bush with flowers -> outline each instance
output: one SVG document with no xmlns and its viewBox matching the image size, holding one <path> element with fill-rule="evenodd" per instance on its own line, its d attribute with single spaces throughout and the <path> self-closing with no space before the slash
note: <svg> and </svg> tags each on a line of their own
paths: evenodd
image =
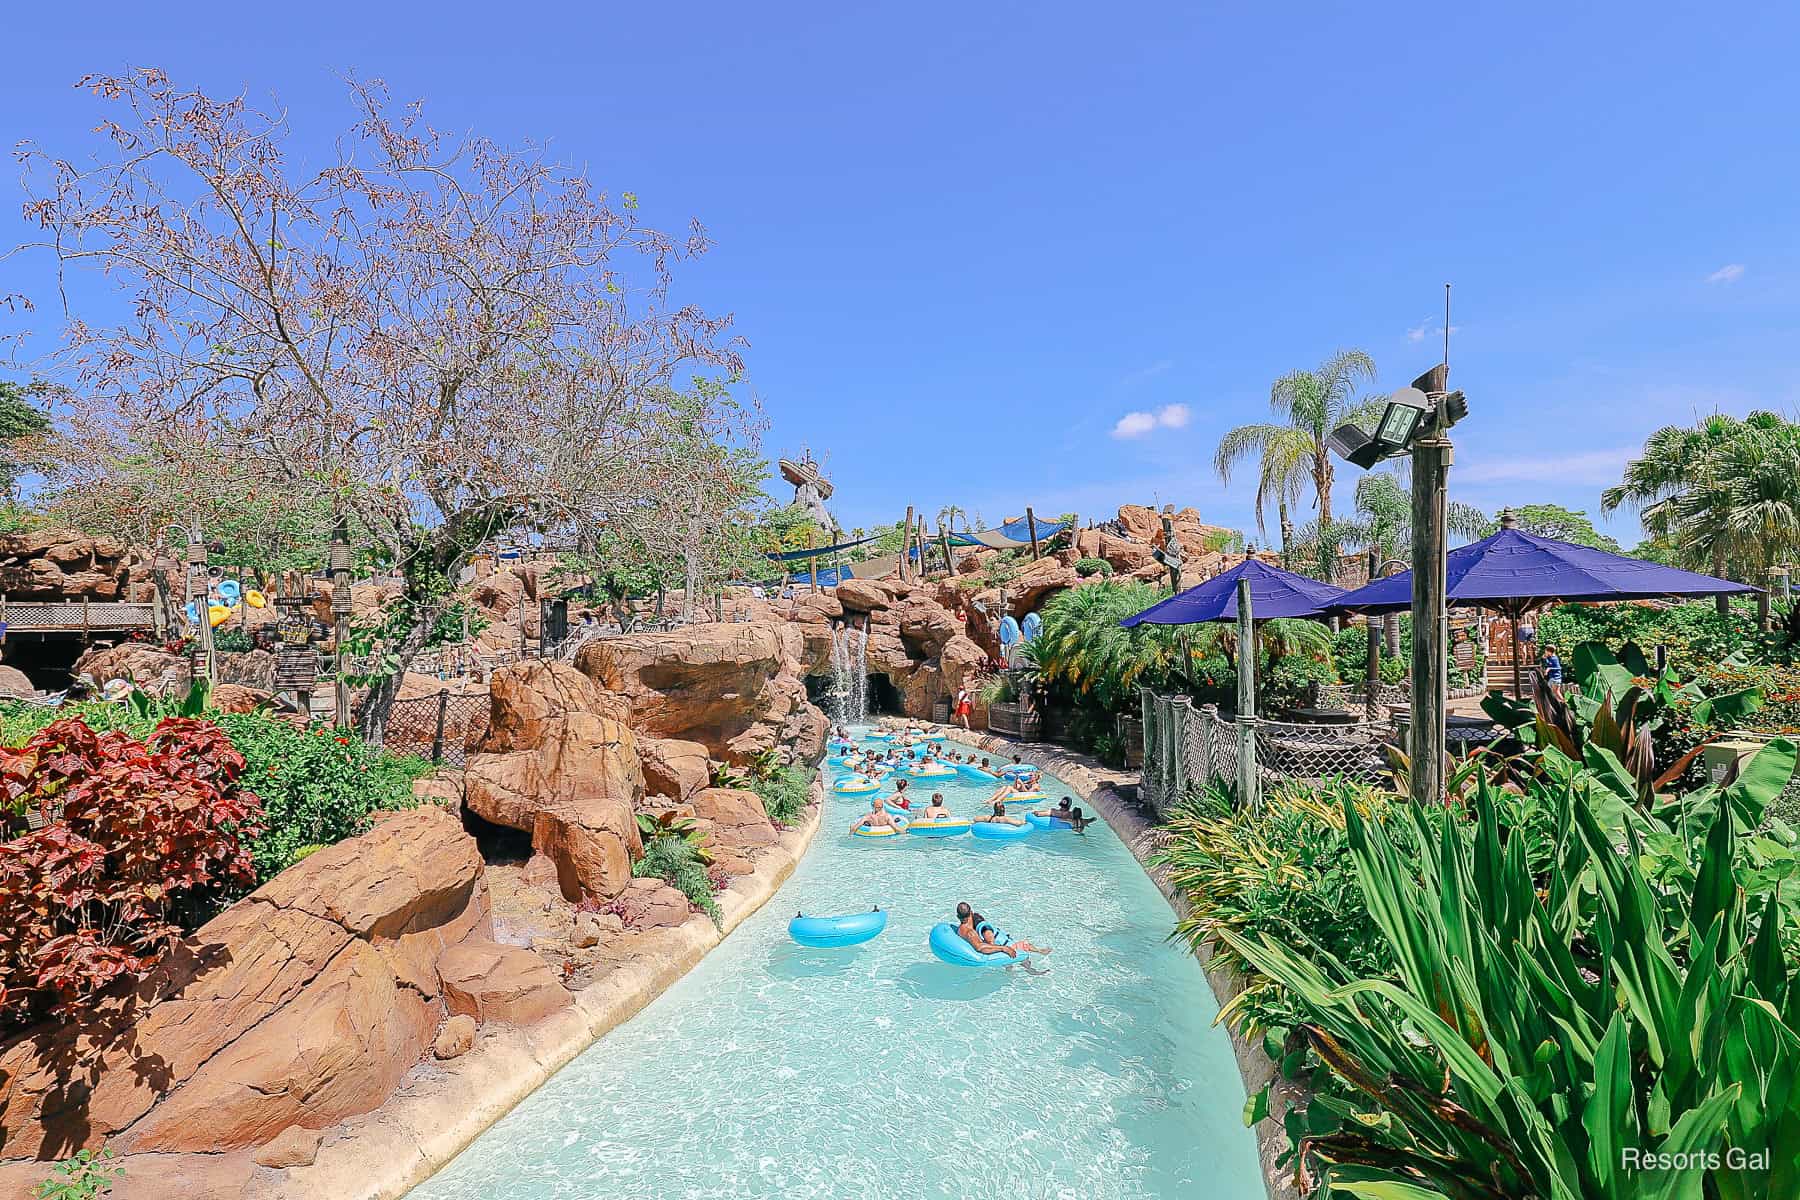
<svg viewBox="0 0 1800 1200">
<path fill-rule="evenodd" d="M 248 843 L 257 885 L 291 865 L 306 848 L 335 843 L 365 830 L 373 812 L 413 806 L 412 782 L 432 769 L 424 760 L 393 755 L 371 748 L 350 733 L 318 724 L 300 727 L 264 712 L 225 714 L 209 712 L 206 721 L 222 730 L 235 750 L 244 758 L 243 781 L 263 799 L 263 828 Z M 141 740 L 177 706 L 170 704 L 83 703 L 56 710 L 21 704 L 0 706 L 0 746 L 20 746 L 57 716 L 77 718 L 96 732 L 120 731 Z"/>
</svg>

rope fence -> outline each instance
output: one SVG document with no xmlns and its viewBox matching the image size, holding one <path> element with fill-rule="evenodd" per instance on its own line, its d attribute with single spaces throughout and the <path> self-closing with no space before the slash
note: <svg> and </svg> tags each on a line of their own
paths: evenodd
<svg viewBox="0 0 1800 1200">
<path fill-rule="evenodd" d="M 1217 780 L 1235 786 L 1239 778 L 1239 737 L 1247 724 L 1253 736 L 1256 776 L 1265 784 L 1288 780 L 1319 781 L 1336 776 L 1373 784 L 1387 781 L 1390 767 L 1385 745 L 1403 745 L 1403 728 L 1387 710 L 1405 703 L 1405 693 L 1396 687 L 1397 694 L 1379 694 L 1379 717 L 1324 724 L 1253 718 L 1243 721 L 1210 705 L 1194 705 L 1186 695 L 1162 695 L 1140 688 L 1144 747 L 1140 789 L 1143 798 L 1161 813 L 1190 790 Z M 1447 731 L 1450 753 L 1461 755 L 1499 733 L 1494 725 L 1452 723 Z M 1363 712 L 1360 693 L 1331 697 L 1348 715 Z"/>
</svg>

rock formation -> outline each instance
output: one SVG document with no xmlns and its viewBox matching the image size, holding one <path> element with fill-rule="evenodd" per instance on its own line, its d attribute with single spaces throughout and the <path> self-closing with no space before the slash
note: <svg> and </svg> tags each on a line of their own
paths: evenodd
<svg viewBox="0 0 1800 1200">
<path fill-rule="evenodd" d="M 692 625 L 665 633 L 645 633 L 591 641 L 578 652 L 575 665 L 606 691 L 623 698 L 629 724 L 654 736 L 697 741 L 715 758 L 740 763 L 765 750 L 791 746 L 794 759 L 811 764 L 822 755 L 829 723 L 807 700 L 801 672 L 805 638 L 795 626 L 772 621 Z"/>
<path fill-rule="evenodd" d="M 127 996 L 109 996 L 70 1022 L 35 1027 L 0 1045 L 0 1160 L 61 1157 L 106 1140 L 121 1153 L 223 1152 L 267 1144 L 294 1125 L 315 1130 L 378 1106 L 431 1045 L 446 1011 L 438 965 L 448 949 L 493 936 L 482 860 L 455 816 L 427 807 L 386 816 L 366 835 L 314 853 L 189 936 L 158 970 Z"/>
<path fill-rule="evenodd" d="M 26 530 L 0 535 L 0 593 L 13 600 L 60 600 L 75 599 L 114 600 L 127 598 L 131 556 L 125 544 L 113 538 L 89 536 L 69 529 Z"/>
<path fill-rule="evenodd" d="M 646 791 L 635 732 L 625 723 L 626 707 L 622 699 L 602 691 L 590 678 L 565 663 L 532 659 L 498 671 L 491 681 L 490 728 L 477 753 L 470 755 L 463 778 L 467 807 L 487 821 L 532 833 L 534 849 L 554 862 L 564 897 L 574 902 L 586 895 L 611 898 L 629 883 L 631 860 L 642 851 L 634 814 Z"/>
</svg>

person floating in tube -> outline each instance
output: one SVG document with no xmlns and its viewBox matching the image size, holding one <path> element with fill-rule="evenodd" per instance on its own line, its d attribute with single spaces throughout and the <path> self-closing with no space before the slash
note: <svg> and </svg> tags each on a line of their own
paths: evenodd
<svg viewBox="0 0 1800 1200">
<path fill-rule="evenodd" d="M 1014 754 L 1012 764 L 1014 771 L 1014 778 L 1023 790 L 1030 790 L 1036 787 L 1039 777 L 1039 769 L 1035 766 L 1024 764 L 1021 756 Z"/>
<path fill-rule="evenodd" d="M 880 797 L 876 797 L 871 800 L 871 811 L 861 815 L 851 826 L 849 831 L 853 834 L 865 827 L 871 830 L 882 829 L 892 830 L 897 828 L 894 820 L 884 807 Z"/>
<path fill-rule="evenodd" d="M 922 819 L 932 821 L 949 819 L 951 815 L 944 803 L 942 793 L 934 793 L 927 808 L 922 812 Z"/>
<path fill-rule="evenodd" d="M 996 800 L 993 804 L 992 814 L 974 818 L 976 822 L 1008 825 L 1018 827 L 1027 823 L 1024 819 L 1007 814 L 1006 804 L 1004 800 Z"/>
<path fill-rule="evenodd" d="M 1072 806 L 1072 799 L 1065 795 L 1056 807 L 1037 810 L 1034 814 L 1070 824 L 1077 833 L 1084 833 L 1086 825 L 1093 820 L 1085 816 L 1081 808 Z"/>
<path fill-rule="evenodd" d="M 1003 944 L 997 941 L 993 926 L 979 913 L 974 911 L 967 901 L 957 903 L 958 934 L 979 953 L 986 955 L 1001 954 L 1017 959 L 1021 953 L 1047 956 L 1052 952 L 1050 947 L 1039 947 L 1021 939 L 1009 939 Z"/>
<path fill-rule="evenodd" d="M 899 807 L 910 811 L 911 805 L 910 799 L 905 794 L 909 783 L 908 779 L 900 778 L 895 781 L 895 791 L 889 802 Z"/>
</svg>

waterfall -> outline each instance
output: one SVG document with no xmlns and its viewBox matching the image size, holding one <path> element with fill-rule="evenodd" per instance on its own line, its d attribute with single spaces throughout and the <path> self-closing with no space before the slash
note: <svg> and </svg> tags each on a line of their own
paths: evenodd
<svg viewBox="0 0 1800 1200">
<path fill-rule="evenodd" d="M 832 720 L 839 725 L 864 724 L 868 718 L 868 686 L 866 661 L 867 631 L 856 629 L 846 622 L 834 627 L 832 640 L 830 709 Z"/>
</svg>

